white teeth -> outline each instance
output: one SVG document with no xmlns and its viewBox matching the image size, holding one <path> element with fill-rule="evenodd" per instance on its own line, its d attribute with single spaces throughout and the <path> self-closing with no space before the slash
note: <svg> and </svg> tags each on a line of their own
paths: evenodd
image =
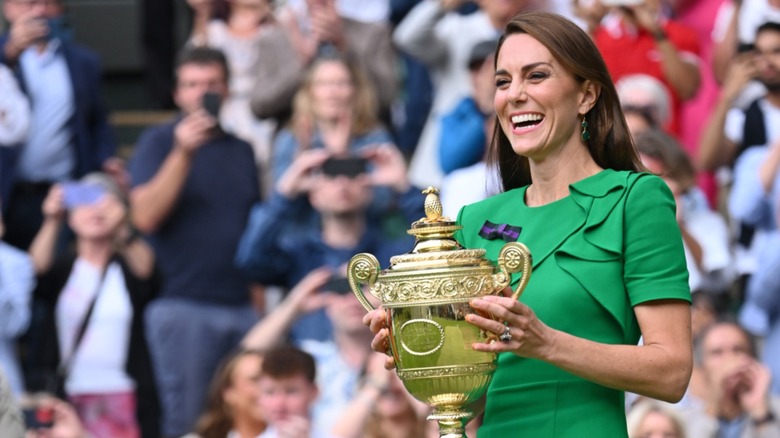
<svg viewBox="0 0 780 438">
<path fill-rule="evenodd" d="M 520 115 L 512 116 L 511 120 L 513 124 L 517 124 L 525 122 L 541 121 L 543 118 L 543 116 L 539 114 L 524 114 Z"/>
</svg>

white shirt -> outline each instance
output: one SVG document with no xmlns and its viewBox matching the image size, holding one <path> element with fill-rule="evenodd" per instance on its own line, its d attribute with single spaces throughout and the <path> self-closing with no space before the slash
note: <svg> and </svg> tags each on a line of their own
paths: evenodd
<svg viewBox="0 0 780 438">
<path fill-rule="evenodd" d="M 85 333 L 70 366 L 70 372 L 66 382 L 66 391 L 70 394 L 89 394 L 112 393 L 134 390 L 134 383 L 125 371 L 129 346 L 133 310 L 122 271 L 118 263 L 112 262 L 107 269 L 103 283 L 99 292 L 97 289 L 101 274 L 100 269 L 79 258 L 75 262 L 71 273 L 57 303 L 55 312 L 61 356 L 61 360 L 68 358 L 72 353 L 77 332 L 96 293 L 99 294 Z"/>
<path fill-rule="evenodd" d="M 772 105 L 764 99 L 759 100 L 759 106 L 764 115 L 764 123 L 767 141 L 769 145 L 780 139 L 780 108 Z M 724 125 L 724 135 L 731 141 L 737 144 L 741 144 L 743 140 L 745 117 L 745 110 L 738 108 L 732 108 L 728 111 Z"/>
<path fill-rule="evenodd" d="M 443 212 L 445 216 L 454 220 L 462 207 L 485 199 L 501 192 L 499 177 L 489 170 L 485 162 L 481 161 L 465 168 L 458 169 L 445 176 L 441 186 L 441 200 L 444 210 Z"/>
</svg>

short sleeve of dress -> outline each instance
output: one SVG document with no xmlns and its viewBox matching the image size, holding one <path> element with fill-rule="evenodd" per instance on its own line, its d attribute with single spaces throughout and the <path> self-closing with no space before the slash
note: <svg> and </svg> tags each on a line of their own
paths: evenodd
<svg viewBox="0 0 780 438">
<path fill-rule="evenodd" d="M 624 218 L 624 281 L 631 305 L 634 306 L 651 300 L 670 299 L 691 300 L 688 276 L 681 234 L 677 223 L 675 202 L 671 192 L 661 178 L 648 174 L 642 174 L 628 190 Z"/>
</svg>

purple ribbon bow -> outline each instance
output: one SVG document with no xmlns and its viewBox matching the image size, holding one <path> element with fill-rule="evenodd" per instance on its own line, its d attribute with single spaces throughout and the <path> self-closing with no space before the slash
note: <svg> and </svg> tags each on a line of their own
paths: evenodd
<svg viewBox="0 0 780 438">
<path fill-rule="evenodd" d="M 505 224 L 495 224 L 489 221 L 485 221 L 485 222 L 479 231 L 479 236 L 489 240 L 492 240 L 500 238 L 507 242 L 517 241 L 522 230 L 522 227 Z"/>
</svg>

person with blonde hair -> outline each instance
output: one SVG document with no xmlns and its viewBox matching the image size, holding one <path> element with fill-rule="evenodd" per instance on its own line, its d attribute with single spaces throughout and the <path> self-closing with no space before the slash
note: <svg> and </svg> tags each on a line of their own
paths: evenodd
<svg viewBox="0 0 780 438">
<path fill-rule="evenodd" d="M 686 438 L 685 430 L 682 420 L 677 413 L 660 402 L 650 399 L 642 399 L 633 405 L 628 414 L 627 419 L 628 432 L 630 438 Z"/>
<path fill-rule="evenodd" d="M 337 54 L 328 54 L 320 57 L 311 65 L 300 88 L 294 97 L 292 118 L 288 127 L 280 131 L 274 143 L 273 178 L 276 182 L 301 152 L 308 149 L 322 148 L 334 156 L 348 155 L 369 146 L 393 142 L 390 134 L 379 121 L 375 94 L 362 70 L 348 58 Z"/>
</svg>

